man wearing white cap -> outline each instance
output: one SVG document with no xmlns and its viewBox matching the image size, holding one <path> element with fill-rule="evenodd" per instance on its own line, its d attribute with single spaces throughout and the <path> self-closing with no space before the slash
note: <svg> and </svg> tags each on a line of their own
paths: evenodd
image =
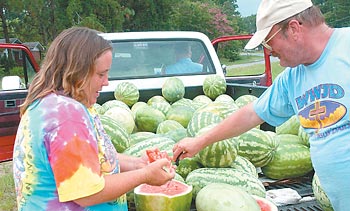
<svg viewBox="0 0 350 211">
<path fill-rule="evenodd" d="M 244 48 L 249 49 L 255 48 L 261 44 L 274 56 L 279 58 L 281 66 L 286 67 L 285 71 L 278 76 L 270 87 L 254 102 L 237 111 L 211 130 L 199 137 L 193 138 L 185 138 L 173 147 L 174 157 L 182 153 L 181 158 L 193 156 L 203 148 L 215 142 L 239 135 L 264 122 L 274 126 L 281 125 L 293 115 L 297 115 L 301 125 L 309 135 L 311 157 L 314 168 L 327 195 L 330 200 L 335 211 L 348 211 L 350 207 L 350 78 L 350 28 L 331 28 L 325 23 L 324 18 L 319 9 L 312 4 L 311 0 L 261 0 L 256 19 L 257 31 Z"/>
</svg>

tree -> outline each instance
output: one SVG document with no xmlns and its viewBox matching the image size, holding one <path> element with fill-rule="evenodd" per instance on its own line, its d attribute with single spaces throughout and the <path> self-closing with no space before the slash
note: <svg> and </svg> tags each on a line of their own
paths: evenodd
<svg viewBox="0 0 350 211">
<path fill-rule="evenodd" d="M 314 4 L 319 6 L 325 17 L 326 21 L 330 26 L 335 27 L 345 27 L 350 26 L 350 9 L 349 11 L 350 5 L 350 1 L 348 0 L 314 0 Z"/>
</svg>

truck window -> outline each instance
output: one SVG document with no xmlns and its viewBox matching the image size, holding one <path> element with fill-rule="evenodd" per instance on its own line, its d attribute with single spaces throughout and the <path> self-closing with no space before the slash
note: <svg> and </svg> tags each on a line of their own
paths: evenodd
<svg viewBox="0 0 350 211">
<path fill-rule="evenodd" d="M 0 90 L 8 90 L 23 89 L 27 89 L 35 74 L 35 70 L 33 66 L 30 62 L 27 56 L 19 49 L 1 48 L 0 51 Z"/>
<path fill-rule="evenodd" d="M 110 79 L 135 78 L 149 78 L 179 75 L 203 74 L 214 73 L 215 71 L 213 64 L 203 43 L 197 40 L 184 40 L 178 39 L 176 40 L 152 40 L 123 42 L 112 42 L 113 50 L 113 59 L 111 69 L 109 75 Z M 190 51 L 187 58 L 198 68 L 194 70 L 187 66 L 187 63 L 183 63 L 177 71 L 167 71 L 169 67 L 173 66 L 179 62 L 178 48 L 181 46 L 186 46 Z"/>
</svg>

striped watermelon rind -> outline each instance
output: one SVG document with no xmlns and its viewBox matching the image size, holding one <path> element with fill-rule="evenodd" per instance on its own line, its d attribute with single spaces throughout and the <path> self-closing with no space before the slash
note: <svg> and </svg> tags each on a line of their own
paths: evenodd
<svg viewBox="0 0 350 211">
<path fill-rule="evenodd" d="M 235 101 L 236 105 L 240 108 L 252 102 L 257 99 L 257 97 L 253 95 L 249 94 L 245 94 L 247 95 L 242 95 L 238 97 Z"/>
<path fill-rule="evenodd" d="M 309 148 L 304 145 L 295 143 L 285 143 L 281 142 L 277 148 L 273 158 L 269 163 L 261 168 L 264 175 L 272 179 L 283 179 L 299 177 L 305 175 L 313 170 L 312 162 L 311 161 L 310 152 Z"/>
<path fill-rule="evenodd" d="M 166 79 L 162 87 L 162 96 L 169 102 L 174 102 L 183 98 L 185 94 L 185 87 L 181 79 L 180 79 L 176 77 L 173 77 Z"/>
<path fill-rule="evenodd" d="M 124 151 L 125 154 L 137 157 L 144 155 L 145 151 L 148 149 L 153 149 L 157 148 L 161 151 L 166 151 L 170 157 L 171 155 L 172 157 L 173 153 L 172 148 L 175 143 L 173 140 L 167 137 L 163 136 L 156 136 L 151 138 L 150 138 L 139 142 L 131 146 Z"/>
<path fill-rule="evenodd" d="M 178 106 L 171 106 L 167 113 L 166 114 L 166 119 L 169 120 L 174 120 L 178 122 L 186 129 L 189 123 L 192 118 L 193 114 L 195 111 L 192 107 L 188 106 L 180 105 L 176 105 Z"/>
<path fill-rule="evenodd" d="M 332 211 L 334 210 L 328 197 L 324 191 L 322 187 L 318 177 L 316 173 L 313 175 L 312 182 L 312 189 L 316 200 L 319 204 L 321 207 L 323 211 Z"/>
<path fill-rule="evenodd" d="M 226 91 L 227 86 L 226 81 L 224 78 L 218 75 L 209 75 L 204 79 L 203 86 L 203 90 L 204 94 L 210 98 L 210 99 L 214 100 L 220 95 L 225 93 Z"/>
<path fill-rule="evenodd" d="M 223 119 L 223 118 L 216 114 L 209 112 L 206 111 L 202 112 L 195 112 L 192 116 L 192 117 L 187 126 L 187 132 L 188 136 L 193 137 L 194 137 L 197 132 L 201 129 L 207 126 L 212 124 L 221 122 Z"/>
<path fill-rule="evenodd" d="M 279 134 L 291 134 L 298 135 L 300 124 L 299 120 L 297 116 L 298 115 L 293 115 L 295 116 L 290 117 L 287 121 L 280 125 L 275 128 L 276 133 Z"/>
<path fill-rule="evenodd" d="M 125 151 L 130 145 L 130 138 L 128 133 L 124 127 L 123 127 L 116 121 L 112 118 L 106 115 L 100 115 L 100 119 L 103 127 L 107 135 L 110 137 L 111 141 L 118 152 L 121 153 Z"/>
<path fill-rule="evenodd" d="M 251 162 L 252 162 L 255 167 L 262 167 L 268 164 L 273 158 L 276 150 L 279 144 L 268 134 L 264 131 L 256 128 L 254 128 L 240 135 L 239 138 L 238 154 L 246 158 Z"/>
<path fill-rule="evenodd" d="M 127 109 L 123 107 L 115 106 L 113 107 L 112 107 L 105 112 L 104 115 L 107 115 L 111 117 L 126 129 L 126 131 L 130 134 L 134 131 L 135 125 L 134 116 L 130 109 Z"/>
<path fill-rule="evenodd" d="M 260 180 L 254 176 L 250 174 L 243 171 L 231 168 L 201 168 L 194 170 L 188 174 L 186 179 L 186 183 L 193 186 L 193 196 L 195 197 L 200 190 L 207 185 L 213 183 L 225 183 L 242 188 L 244 190 L 253 195 L 264 197 L 266 196 L 266 190 L 264 186 Z"/>
<path fill-rule="evenodd" d="M 165 120 L 159 124 L 156 131 L 157 134 L 164 134 L 170 131 L 177 130 L 175 129 L 183 128 L 184 130 L 184 127 L 178 122 L 174 120 Z"/>
<path fill-rule="evenodd" d="M 240 188 L 229 184 L 223 183 L 213 183 L 207 185 L 201 189 L 198 193 L 196 197 L 196 209 L 199 211 L 261 211 L 260 207 L 252 195 L 248 193 Z"/>
<path fill-rule="evenodd" d="M 162 192 L 153 193 L 153 187 L 146 184 L 142 184 L 138 186 L 134 189 L 134 196 L 135 206 L 136 210 L 149 211 L 165 210 L 168 211 L 181 211 L 190 210 L 192 199 L 192 187 L 184 183 L 177 180 L 173 180 L 164 186 L 165 190 L 170 189 L 169 193 L 173 193 L 175 191 L 176 194 L 167 194 L 168 192 L 163 190 Z M 142 191 L 142 187 L 152 187 L 148 189 L 152 191 Z"/>
<path fill-rule="evenodd" d="M 122 101 L 130 107 L 137 102 L 138 102 L 140 94 L 138 88 L 133 83 L 126 81 L 119 83 L 116 87 L 114 91 L 114 95 L 115 99 Z"/>
<path fill-rule="evenodd" d="M 137 110 L 135 117 L 135 122 L 138 129 L 140 131 L 152 132 L 155 133 L 159 124 L 164 121 L 166 120 L 165 114 L 157 109 L 150 106 L 143 106 Z"/>
<path fill-rule="evenodd" d="M 182 176 L 182 178 L 186 179 L 187 175 L 194 170 L 198 169 L 203 167 L 200 163 L 196 157 L 191 157 L 193 158 L 185 158 L 179 161 L 179 163 L 176 169 L 176 173 L 177 173 Z"/>
<path fill-rule="evenodd" d="M 229 166 L 235 169 L 243 171 L 248 173 L 256 177 L 257 178 L 259 177 L 258 174 L 256 167 L 246 158 L 241 156 L 237 155 L 236 160 L 235 158 L 234 162 Z"/>
<path fill-rule="evenodd" d="M 201 150 L 200 151 L 197 155 L 199 162 L 205 167 L 217 168 L 222 167 L 229 167 L 236 158 L 237 156 L 237 142 L 235 138 L 230 138 L 217 142 L 213 143 L 208 146 L 207 146 Z M 215 126 L 217 124 L 213 124 L 208 126 L 201 129 L 196 135 L 197 136 L 202 134 L 206 132 Z"/>
</svg>

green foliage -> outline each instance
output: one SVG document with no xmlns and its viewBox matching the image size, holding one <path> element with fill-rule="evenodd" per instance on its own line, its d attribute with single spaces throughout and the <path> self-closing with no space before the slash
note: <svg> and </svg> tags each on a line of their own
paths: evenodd
<svg viewBox="0 0 350 211">
<path fill-rule="evenodd" d="M 235 42 L 230 42 L 224 43 L 221 45 L 218 46 L 222 49 L 218 50 L 218 56 L 221 58 L 225 58 L 232 62 L 240 59 L 240 52 L 243 47 L 241 43 L 242 42 L 237 41 Z"/>
<path fill-rule="evenodd" d="M 0 57 L 0 67 L 3 71 L 5 74 L 10 72 L 10 71 L 15 65 L 15 61 L 11 58 L 13 57 L 9 57 L 5 55 L 4 55 Z"/>
<path fill-rule="evenodd" d="M 350 1 L 348 0 L 313 0 L 314 4 L 318 5 L 325 17 L 326 21 L 330 26 L 335 27 L 345 27 L 350 26 L 350 9 L 349 11 L 350 5 Z"/>
<path fill-rule="evenodd" d="M 4 4 L 0 5 L 5 14 L 6 20 L 6 25 L 9 30 L 8 37 L 18 37 L 22 42 L 37 41 L 46 46 L 63 30 L 72 26 L 85 26 L 106 32 L 129 31 L 181 30 L 190 31 L 199 31 L 205 33 L 211 38 L 224 35 L 232 34 L 239 28 L 236 16 L 239 17 L 236 1 L 229 1 L 221 0 L 217 1 L 207 0 L 200 1 L 184 0 L 173 1 L 169 0 L 158 1 L 152 0 L 139 1 L 133 0 L 87 0 L 83 1 L 79 0 L 41 0 L 23 1 L 9 0 Z"/>
</svg>

